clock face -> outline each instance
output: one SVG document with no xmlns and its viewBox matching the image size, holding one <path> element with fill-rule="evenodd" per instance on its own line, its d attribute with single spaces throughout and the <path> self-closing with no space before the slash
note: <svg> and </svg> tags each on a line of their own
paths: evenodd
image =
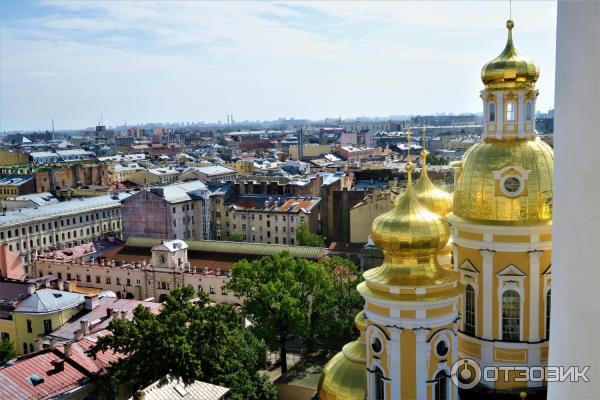
<svg viewBox="0 0 600 400">
<path fill-rule="evenodd" d="M 166 262 L 166 256 L 164 254 L 160 254 L 159 257 L 159 261 L 161 264 L 165 264 Z"/>
</svg>

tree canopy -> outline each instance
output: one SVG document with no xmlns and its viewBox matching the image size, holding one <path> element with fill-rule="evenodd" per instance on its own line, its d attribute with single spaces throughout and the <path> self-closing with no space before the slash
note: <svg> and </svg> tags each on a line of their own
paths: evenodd
<svg viewBox="0 0 600 400">
<path fill-rule="evenodd" d="M 315 262 L 307 259 L 293 258 L 287 251 L 276 255 L 251 261 L 241 260 L 232 266 L 232 278 L 226 287 L 237 295 L 244 298 L 244 310 L 248 318 L 253 324 L 253 331 L 271 348 L 279 348 L 282 373 L 287 372 L 287 338 L 292 335 L 302 340 L 306 347 L 320 346 L 328 349 L 333 346 L 336 350 L 345 343 L 339 341 L 353 338 L 352 323 L 355 315 L 363 303 L 355 288 L 360 279 L 356 274 L 356 267 L 349 261 L 337 258 L 321 262 Z"/>
<path fill-rule="evenodd" d="M 16 357 L 16 352 L 12 342 L 8 339 L 4 338 L 0 340 L 0 365 L 4 364 L 9 360 L 15 357 Z"/>
<path fill-rule="evenodd" d="M 229 237 L 228 239 L 229 241 L 240 242 L 244 241 L 244 235 L 240 232 L 233 232 Z"/>
<path fill-rule="evenodd" d="M 264 366 L 266 351 L 261 342 L 248 331 L 242 328 L 240 316 L 232 306 L 227 304 L 210 305 L 207 294 L 200 293 L 198 299 L 193 302 L 194 290 L 190 286 L 174 290 L 167 296 L 164 307 L 157 316 L 140 305 L 135 309 L 133 320 L 112 320 L 108 329 L 112 334 L 101 337 L 90 352 L 93 356 L 102 351 L 115 351 L 125 356 L 122 360 L 111 366 L 98 382 L 98 398 L 115 398 L 115 389 L 126 384 L 133 393 L 168 374 L 181 378 L 188 383 L 199 380 L 228 387 L 232 390 L 231 399 L 240 400 L 244 399 L 269 400 L 276 398 L 276 391 L 272 384 L 258 372 Z"/>
<path fill-rule="evenodd" d="M 324 245 L 324 241 L 322 237 L 317 234 L 310 232 L 310 231 L 306 222 L 301 222 L 298 226 L 296 233 L 296 237 L 297 241 L 300 246 L 304 246 L 323 247 Z"/>
</svg>

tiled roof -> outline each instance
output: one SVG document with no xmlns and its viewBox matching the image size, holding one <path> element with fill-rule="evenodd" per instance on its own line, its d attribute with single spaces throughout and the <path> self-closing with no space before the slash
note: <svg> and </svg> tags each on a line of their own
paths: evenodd
<svg viewBox="0 0 600 400">
<path fill-rule="evenodd" d="M 52 289 L 39 289 L 30 296 L 20 302 L 14 312 L 23 313 L 49 313 L 71 308 L 84 303 L 84 296 L 80 294 Z"/>
<path fill-rule="evenodd" d="M 207 240 L 203 241 L 186 241 L 189 250 L 227 254 L 240 254 L 262 256 L 274 255 L 286 250 L 294 257 L 317 259 L 324 255 L 324 249 L 319 247 L 299 246 L 293 246 L 273 244 L 223 241 L 216 241 Z M 160 239 L 141 237 L 129 237 L 126 243 L 126 247 L 142 247 L 151 248 L 160 243 Z"/>
</svg>

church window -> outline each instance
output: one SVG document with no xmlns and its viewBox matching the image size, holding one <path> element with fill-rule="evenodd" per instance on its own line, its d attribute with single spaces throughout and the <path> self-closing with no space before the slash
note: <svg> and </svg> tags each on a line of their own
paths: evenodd
<svg viewBox="0 0 600 400">
<path fill-rule="evenodd" d="M 437 373 L 435 377 L 435 387 L 434 400 L 447 400 L 448 396 L 448 381 L 446 372 L 442 370 Z"/>
<path fill-rule="evenodd" d="M 375 353 L 377 353 L 381 352 L 382 348 L 382 344 L 379 338 L 374 338 L 374 339 L 371 345 L 372 349 Z"/>
<path fill-rule="evenodd" d="M 515 112 L 514 108 L 515 106 L 513 102 L 510 102 L 506 104 L 506 121 L 514 121 L 515 119 Z"/>
<path fill-rule="evenodd" d="M 375 400 L 384 400 L 385 398 L 384 382 L 383 377 L 383 373 L 380 368 L 376 368 L 375 373 Z"/>
<path fill-rule="evenodd" d="M 502 296 L 502 341 L 520 341 L 520 297 L 519 293 L 513 290 L 507 290 Z"/>
<path fill-rule="evenodd" d="M 489 122 L 495 122 L 496 118 L 496 104 L 494 103 L 490 103 L 489 106 Z"/>
<path fill-rule="evenodd" d="M 527 102 L 525 108 L 525 117 L 526 121 L 531 121 L 532 119 L 532 104 L 531 102 Z"/>
<path fill-rule="evenodd" d="M 448 345 L 445 340 L 441 340 L 437 343 L 436 348 L 436 352 L 439 357 L 444 357 L 448 354 L 449 350 L 449 349 Z"/>
<path fill-rule="evenodd" d="M 519 192 L 521 188 L 521 181 L 518 177 L 512 176 L 510 176 L 505 179 L 503 183 L 504 188 L 508 193 L 513 194 L 514 194 Z"/>
<path fill-rule="evenodd" d="M 548 290 L 547 294 L 546 295 L 546 317 L 545 315 L 546 321 L 546 339 L 549 339 L 550 331 L 550 322 L 551 302 L 551 290 Z"/>
<path fill-rule="evenodd" d="M 475 291 L 472 285 L 467 285 L 465 295 L 464 325 L 464 332 L 471 336 L 475 336 Z"/>
</svg>

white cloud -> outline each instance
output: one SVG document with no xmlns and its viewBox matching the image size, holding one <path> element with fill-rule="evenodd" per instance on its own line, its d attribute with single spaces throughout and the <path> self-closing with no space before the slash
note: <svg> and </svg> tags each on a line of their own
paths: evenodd
<svg viewBox="0 0 600 400">
<path fill-rule="evenodd" d="M 263 2 L 211 2 L 45 1 L 43 6 L 49 12 L 40 17 L 11 21 L 0 28 L 0 129 L 37 129 L 46 127 L 53 116 L 60 125 L 70 128 L 92 125 L 101 111 L 109 123 L 180 120 L 217 120 L 232 112 L 238 120 L 287 116 L 316 118 L 335 115 L 380 115 L 437 112 L 478 111 L 479 70 L 484 63 L 501 51 L 506 35 L 503 23 L 506 5 L 500 2 L 306 2 L 277 3 Z M 540 104 L 550 106 L 553 89 L 555 4 L 540 2 L 514 2 L 513 15 L 517 22 L 515 33 L 518 49 L 538 60 L 542 69 Z"/>
</svg>

